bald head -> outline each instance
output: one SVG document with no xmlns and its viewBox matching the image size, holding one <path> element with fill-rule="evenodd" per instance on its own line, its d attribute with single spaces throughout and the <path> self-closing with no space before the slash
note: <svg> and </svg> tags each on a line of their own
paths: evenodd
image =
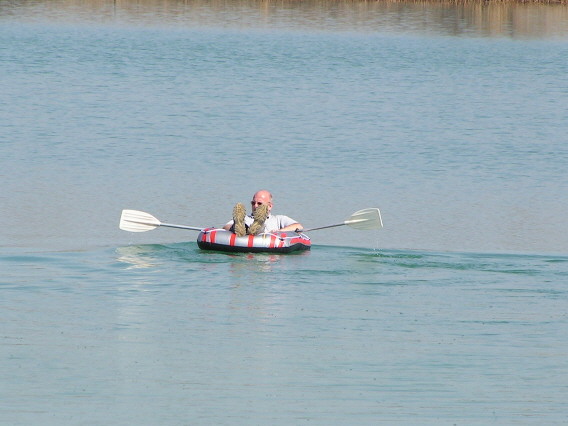
<svg viewBox="0 0 568 426">
<path fill-rule="evenodd" d="M 269 213 L 272 208 L 272 195 L 269 191 L 265 190 L 259 190 L 254 194 L 251 203 L 253 213 L 260 204 L 265 204 L 269 207 L 268 208 Z"/>
</svg>

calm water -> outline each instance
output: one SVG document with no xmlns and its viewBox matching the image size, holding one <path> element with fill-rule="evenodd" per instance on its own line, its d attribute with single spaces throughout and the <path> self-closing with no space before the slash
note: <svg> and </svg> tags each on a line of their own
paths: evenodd
<svg viewBox="0 0 568 426">
<path fill-rule="evenodd" d="M 81 252 L 31 254 L 17 250 L 2 257 L 2 267 L 11 278 L 2 280 L 2 417 L 6 424 L 304 424 L 560 424 L 565 423 L 567 387 L 566 309 L 568 257 L 414 252 L 321 246 L 305 254 L 288 256 L 211 254 L 200 252 L 195 243 L 164 245 L 139 245 Z"/>
<path fill-rule="evenodd" d="M 568 6 L 443 6 L 430 4 L 286 2 L 196 2 L 0 1 L 0 219 L 0 294 L 1 424 L 566 424 L 568 392 L 568 233 L 566 227 L 568 180 Z M 121 208 L 146 210 L 164 221 L 195 226 L 219 225 L 228 220 L 234 202 L 248 200 L 254 190 L 266 187 L 275 193 L 275 209 L 313 227 L 341 222 L 358 208 L 380 206 L 386 228 L 369 233 L 340 228 L 312 232 L 313 251 L 289 256 L 215 254 L 198 251 L 195 232 L 161 229 L 142 234 L 128 234 L 117 229 Z"/>
</svg>

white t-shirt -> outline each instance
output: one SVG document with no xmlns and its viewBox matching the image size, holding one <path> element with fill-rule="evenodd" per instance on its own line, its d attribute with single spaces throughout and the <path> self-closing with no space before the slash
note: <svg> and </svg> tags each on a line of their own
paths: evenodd
<svg viewBox="0 0 568 426">
<path fill-rule="evenodd" d="M 270 214 L 267 218 L 264 224 L 264 227 L 261 232 L 268 232 L 275 231 L 298 222 L 289 217 L 284 215 L 274 215 Z M 245 225 L 250 226 L 254 221 L 253 215 L 247 215 L 245 218 Z M 232 220 L 226 224 L 233 226 L 234 221 Z"/>
</svg>

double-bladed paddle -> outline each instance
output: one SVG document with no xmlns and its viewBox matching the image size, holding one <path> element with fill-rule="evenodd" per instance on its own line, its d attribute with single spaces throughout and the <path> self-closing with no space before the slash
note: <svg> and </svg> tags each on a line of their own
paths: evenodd
<svg viewBox="0 0 568 426">
<path fill-rule="evenodd" d="M 152 230 L 160 226 L 167 227 L 191 230 L 201 231 L 205 228 L 164 223 L 160 222 L 157 218 L 146 212 L 124 209 L 122 213 L 120 220 L 119 228 L 126 231 L 133 232 L 144 232 Z M 347 225 L 355 229 L 362 230 L 369 230 L 382 228 L 383 227 L 380 211 L 378 208 L 367 208 L 354 213 L 347 219 L 341 223 L 337 224 L 314 228 L 298 231 L 305 232 Z"/>
</svg>

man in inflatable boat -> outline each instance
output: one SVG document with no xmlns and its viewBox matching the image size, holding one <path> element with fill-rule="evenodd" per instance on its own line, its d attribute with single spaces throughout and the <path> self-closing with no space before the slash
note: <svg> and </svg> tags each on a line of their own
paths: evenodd
<svg viewBox="0 0 568 426">
<path fill-rule="evenodd" d="M 274 215 L 270 214 L 273 205 L 272 200 L 272 194 L 266 190 L 260 190 L 254 194 L 251 202 L 252 210 L 252 214 L 246 216 L 246 209 L 243 204 L 237 203 L 233 210 L 233 219 L 226 224 L 223 229 L 231 231 L 240 237 L 246 235 L 257 235 L 264 232 L 293 231 L 302 231 L 303 225 L 287 216 L 283 215 Z"/>
</svg>

